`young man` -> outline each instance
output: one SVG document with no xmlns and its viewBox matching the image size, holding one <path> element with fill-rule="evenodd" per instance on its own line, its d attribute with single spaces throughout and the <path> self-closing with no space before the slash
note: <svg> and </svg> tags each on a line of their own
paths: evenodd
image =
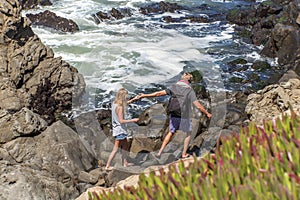
<svg viewBox="0 0 300 200">
<path fill-rule="evenodd" d="M 201 105 L 197 99 L 195 94 L 190 85 L 192 78 L 192 74 L 188 73 L 184 73 L 179 81 L 174 85 L 167 89 L 148 94 L 141 94 L 135 97 L 139 99 L 147 97 L 154 97 L 168 95 L 172 96 L 176 95 L 173 88 L 176 88 L 176 92 L 180 97 L 180 93 L 181 94 L 186 96 L 186 106 L 182 106 L 180 115 L 170 112 L 170 123 L 169 127 L 170 129 L 168 133 L 164 139 L 161 147 L 159 151 L 156 156 L 160 157 L 164 149 L 169 142 L 173 135 L 177 130 L 181 130 L 188 134 L 184 140 L 184 145 L 181 158 L 186 158 L 190 156 L 187 152 L 188 146 L 191 138 L 192 126 L 192 122 L 191 118 L 192 116 L 192 112 L 191 107 L 193 105 L 206 115 L 210 119 L 212 115 Z"/>
</svg>

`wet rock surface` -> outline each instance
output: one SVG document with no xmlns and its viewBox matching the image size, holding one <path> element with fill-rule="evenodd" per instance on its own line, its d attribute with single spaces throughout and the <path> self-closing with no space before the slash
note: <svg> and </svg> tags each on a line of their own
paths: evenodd
<svg viewBox="0 0 300 200">
<path fill-rule="evenodd" d="M 261 51 L 261 55 L 267 56 L 273 58 L 278 58 L 278 64 L 282 70 L 278 71 L 282 76 L 286 71 L 291 70 L 295 71 L 299 76 L 299 62 L 300 42 L 299 38 L 300 30 L 299 25 L 297 21 L 299 17 L 300 9 L 299 2 L 292 0 L 284 1 L 276 0 L 259 3 L 255 5 L 232 10 L 227 15 L 227 20 L 231 23 L 237 24 L 236 28 L 240 33 L 249 31 L 247 35 L 252 43 L 256 45 L 264 45 Z M 275 82 L 279 80 L 278 75 L 274 75 Z"/>
</svg>

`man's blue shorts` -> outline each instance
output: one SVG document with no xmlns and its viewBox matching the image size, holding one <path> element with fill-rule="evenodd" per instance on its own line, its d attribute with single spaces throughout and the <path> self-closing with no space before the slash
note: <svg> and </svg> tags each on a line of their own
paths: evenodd
<svg viewBox="0 0 300 200">
<path fill-rule="evenodd" d="M 122 140 L 127 138 L 127 134 L 122 134 L 115 136 L 115 140 Z"/>
<path fill-rule="evenodd" d="M 169 126 L 170 132 L 174 133 L 177 131 L 175 130 L 180 130 L 184 132 L 191 132 L 192 130 L 192 121 L 191 119 L 187 119 L 175 117 L 173 117 L 171 115 L 170 120 L 170 124 Z"/>
</svg>

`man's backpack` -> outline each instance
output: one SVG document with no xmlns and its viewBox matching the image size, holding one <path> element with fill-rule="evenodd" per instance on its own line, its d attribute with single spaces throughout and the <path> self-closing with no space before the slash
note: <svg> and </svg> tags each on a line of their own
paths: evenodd
<svg viewBox="0 0 300 200">
<path fill-rule="evenodd" d="M 175 84 L 170 87 L 171 93 L 171 94 L 168 105 L 168 112 L 174 117 L 178 117 L 187 118 L 189 114 L 189 109 L 187 109 L 190 105 L 188 97 L 190 92 L 192 91 L 192 88 L 187 86 L 183 86 L 178 84 Z"/>
</svg>

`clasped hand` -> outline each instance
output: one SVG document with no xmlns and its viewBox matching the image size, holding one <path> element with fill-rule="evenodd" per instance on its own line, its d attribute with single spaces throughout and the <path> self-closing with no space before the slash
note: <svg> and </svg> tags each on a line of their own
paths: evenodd
<svg viewBox="0 0 300 200">
<path fill-rule="evenodd" d="M 144 94 L 142 93 L 140 93 L 133 98 L 134 100 L 138 100 L 144 97 Z"/>
</svg>

